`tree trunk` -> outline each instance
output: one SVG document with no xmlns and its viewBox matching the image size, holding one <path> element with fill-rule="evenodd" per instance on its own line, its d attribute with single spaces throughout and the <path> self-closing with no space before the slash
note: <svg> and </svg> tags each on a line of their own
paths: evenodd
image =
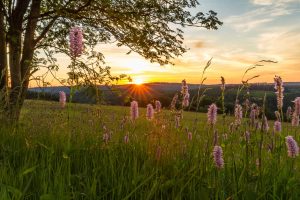
<svg viewBox="0 0 300 200">
<path fill-rule="evenodd" d="M 1 112 L 5 109 L 7 100 L 7 61 L 6 38 L 6 34 L 5 25 L 4 16 L 3 12 L 0 12 L 0 106 Z"/>
<path fill-rule="evenodd" d="M 35 43 L 34 34 L 36 29 L 38 18 L 40 14 L 40 6 L 41 0 L 32 0 L 29 14 L 25 32 L 24 37 L 22 36 L 23 20 L 26 11 L 29 4 L 30 0 L 19 0 L 17 3 L 16 8 L 12 14 L 13 18 L 9 23 L 9 36 L 8 40 L 9 44 L 9 60 L 11 79 L 11 89 L 9 97 L 8 118 L 12 121 L 18 121 L 20 113 L 25 97 L 28 88 L 30 73 L 30 65 L 31 67 L 34 51 Z"/>
</svg>

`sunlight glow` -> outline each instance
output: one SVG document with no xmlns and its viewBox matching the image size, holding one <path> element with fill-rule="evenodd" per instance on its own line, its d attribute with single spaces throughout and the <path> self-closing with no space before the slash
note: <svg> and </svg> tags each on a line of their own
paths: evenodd
<svg viewBox="0 0 300 200">
<path fill-rule="evenodd" d="M 136 78 L 138 79 L 133 80 L 133 83 L 137 85 L 140 85 L 144 83 L 144 80 L 140 78 Z"/>
</svg>

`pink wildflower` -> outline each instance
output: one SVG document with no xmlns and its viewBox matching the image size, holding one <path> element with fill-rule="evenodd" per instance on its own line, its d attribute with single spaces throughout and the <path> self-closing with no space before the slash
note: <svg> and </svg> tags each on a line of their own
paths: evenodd
<svg viewBox="0 0 300 200">
<path fill-rule="evenodd" d="M 127 144 L 129 143 L 129 137 L 127 133 L 124 137 L 124 143 Z"/>
<path fill-rule="evenodd" d="M 295 114 L 297 113 L 295 111 L 292 116 L 292 126 L 297 127 L 295 126 L 299 126 L 299 115 Z"/>
<path fill-rule="evenodd" d="M 241 125 L 242 115 L 243 115 L 242 106 L 238 104 L 235 106 L 235 121 L 236 125 Z"/>
<path fill-rule="evenodd" d="M 83 50 L 83 34 L 81 28 L 77 27 L 72 27 L 74 28 L 71 28 L 69 37 L 70 41 L 70 50 L 71 56 L 75 57 L 79 57 L 82 54 Z"/>
<path fill-rule="evenodd" d="M 131 118 L 132 120 L 136 120 L 137 119 L 139 115 L 138 106 L 138 102 L 136 101 L 132 101 L 131 104 Z"/>
<path fill-rule="evenodd" d="M 178 98 L 178 94 L 175 94 L 172 100 L 171 105 L 171 110 L 175 110 L 176 109 L 176 105 Z"/>
<path fill-rule="evenodd" d="M 188 107 L 189 105 L 189 100 L 190 94 L 189 93 L 185 94 L 185 95 L 183 99 L 183 102 L 182 103 L 183 107 Z"/>
<path fill-rule="evenodd" d="M 189 98 L 190 96 L 188 90 L 188 86 L 186 81 L 185 78 L 182 82 L 182 88 L 181 93 L 183 97 L 182 106 L 184 107 L 188 107 L 189 105 Z"/>
<path fill-rule="evenodd" d="M 294 111 L 299 117 L 300 113 L 300 97 L 298 97 L 293 101 L 295 106 L 295 111 Z"/>
<path fill-rule="evenodd" d="M 155 110 L 156 112 L 160 112 L 161 110 L 161 106 L 162 108 L 161 103 L 160 101 L 156 100 L 155 103 Z"/>
<path fill-rule="evenodd" d="M 283 100 L 284 96 L 283 95 L 284 89 L 282 80 L 280 76 L 275 76 L 274 80 L 275 84 L 275 87 L 274 87 L 276 91 L 275 94 L 276 92 L 277 100 L 277 106 L 278 110 L 281 110 L 283 106 Z"/>
<path fill-rule="evenodd" d="M 290 105 L 287 109 L 286 116 L 287 120 L 290 120 L 292 116 L 292 109 Z"/>
<path fill-rule="evenodd" d="M 192 132 L 188 132 L 188 140 L 190 140 L 191 142 L 192 138 Z"/>
<path fill-rule="evenodd" d="M 263 130 L 267 132 L 269 130 L 269 126 L 268 121 L 266 116 L 264 116 L 264 119 L 262 125 Z"/>
<path fill-rule="evenodd" d="M 147 111 L 146 116 L 148 120 L 152 120 L 154 116 L 154 110 L 152 104 L 148 104 L 147 107 Z"/>
<path fill-rule="evenodd" d="M 274 122 L 274 131 L 279 132 L 281 132 L 282 128 L 281 126 L 281 122 L 277 120 L 277 121 Z"/>
<path fill-rule="evenodd" d="M 59 93 L 59 101 L 62 108 L 64 108 L 66 104 L 66 96 L 65 92 L 61 91 Z"/>
<path fill-rule="evenodd" d="M 214 146 L 213 154 L 214 158 L 215 166 L 219 169 L 220 169 L 224 167 L 223 152 L 221 146 Z"/>
<path fill-rule="evenodd" d="M 286 144 L 288 151 L 288 156 L 292 158 L 294 158 L 299 155 L 299 148 L 297 143 L 292 136 L 287 136 L 286 139 Z"/>
<path fill-rule="evenodd" d="M 211 104 L 208 109 L 207 115 L 208 121 L 209 124 L 211 125 L 215 125 L 217 121 L 217 108 L 216 104 Z"/>
<path fill-rule="evenodd" d="M 186 79 L 182 80 L 182 88 L 181 93 L 184 95 L 188 93 L 188 86 L 186 80 L 184 80 Z"/>
</svg>

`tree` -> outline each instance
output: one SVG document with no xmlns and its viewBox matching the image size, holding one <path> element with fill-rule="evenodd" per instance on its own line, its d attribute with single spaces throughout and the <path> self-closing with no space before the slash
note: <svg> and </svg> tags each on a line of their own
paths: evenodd
<svg viewBox="0 0 300 200">
<path fill-rule="evenodd" d="M 11 119 L 18 119 L 31 76 L 43 66 L 48 66 L 48 70 L 58 68 L 54 55 L 59 52 L 69 55 L 68 33 L 71 27 L 76 25 L 82 27 L 85 40 L 86 54 L 104 63 L 104 56 L 99 52 L 93 51 L 97 43 L 114 43 L 118 46 L 127 46 L 131 52 L 136 52 L 152 62 L 157 62 L 163 65 L 171 62 L 173 58 L 181 55 L 187 50 L 183 45 L 183 27 L 190 26 L 203 27 L 207 29 L 216 29 L 222 24 L 217 17 L 217 13 L 210 11 L 205 14 L 201 12 L 193 15 L 187 10 L 200 4 L 195 0 L 170 0 L 166 1 L 158 0 L 0 0 L 0 68 L 1 74 L 0 81 L 2 114 Z M 107 71 L 104 76 L 109 74 L 109 67 Z"/>
</svg>

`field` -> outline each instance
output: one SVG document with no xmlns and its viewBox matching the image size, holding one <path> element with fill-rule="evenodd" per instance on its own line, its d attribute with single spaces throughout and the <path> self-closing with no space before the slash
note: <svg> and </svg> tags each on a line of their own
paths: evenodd
<svg viewBox="0 0 300 200">
<path fill-rule="evenodd" d="M 174 115 L 168 109 L 156 114 L 153 120 L 147 120 L 145 116 L 146 110 L 140 107 L 140 117 L 134 123 L 130 119 L 130 107 L 96 106 L 76 104 L 69 104 L 65 109 L 61 109 L 58 102 L 51 102 L 30 100 L 25 102 L 20 121 L 17 125 L 9 126 L 1 125 L 0 134 L 0 199 L 145 199 L 300 199 L 300 162 L 299 157 L 293 158 L 288 157 L 285 139 L 286 135 L 292 135 L 296 141 L 300 142 L 299 129 L 291 127 L 290 123 L 283 123 L 281 134 L 273 131 L 273 122 L 269 122 L 270 130 L 265 132 L 260 129 L 253 128 L 248 125 L 249 119 L 243 119 L 242 126 L 230 131 L 230 125 L 234 120 L 233 116 L 224 119 L 219 115 L 215 131 L 207 123 L 207 114 L 191 112 L 184 112 L 179 127 L 175 127 Z M 224 168 L 219 169 L 215 166 L 213 155 L 214 144 L 223 148 Z M 245 133 L 248 129 L 250 133 L 250 140 L 246 140 Z M 187 133 L 192 132 L 192 137 Z"/>
</svg>

